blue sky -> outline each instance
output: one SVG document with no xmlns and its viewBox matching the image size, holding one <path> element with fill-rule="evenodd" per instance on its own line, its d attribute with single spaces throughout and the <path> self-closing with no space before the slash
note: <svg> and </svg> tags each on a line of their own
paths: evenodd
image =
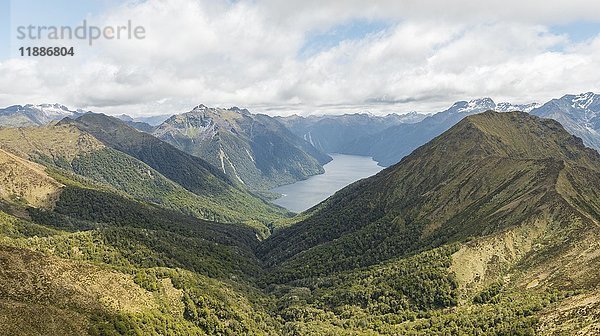
<svg viewBox="0 0 600 336">
<path fill-rule="evenodd" d="M 10 32 L 10 0 L 0 0 L 0 60 L 7 58 L 9 56 L 10 40 L 11 33 Z"/>
<path fill-rule="evenodd" d="M 371 34 L 375 34 L 383 31 L 392 26 L 392 22 L 379 20 L 354 19 L 341 23 L 330 28 L 325 31 L 312 31 L 307 33 L 306 42 L 298 52 L 298 56 L 302 58 L 307 58 L 336 46 L 342 41 L 355 40 L 361 39 Z"/>
<path fill-rule="evenodd" d="M 597 36 L 600 32 L 600 22 L 582 21 L 570 22 L 572 23 L 558 25 L 554 25 L 550 27 L 550 32 L 557 34 L 567 34 L 572 42 L 581 42 Z"/>
<path fill-rule="evenodd" d="M 115 0 L 0 0 L 0 18 L 1 22 L 0 31 L 0 36 L 2 43 L 0 46 L 0 60 L 5 59 L 11 55 L 16 57 L 18 45 L 15 45 L 16 27 L 20 26 L 35 25 L 67 25 L 74 26 L 80 23 L 87 17 L 93 15 L 97 15 L 118 5 L 119 1 Z"/>
</svg>

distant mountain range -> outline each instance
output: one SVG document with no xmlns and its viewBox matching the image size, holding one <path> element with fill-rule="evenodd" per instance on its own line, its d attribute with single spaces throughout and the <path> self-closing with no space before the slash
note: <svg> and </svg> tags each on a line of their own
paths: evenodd
<svg viewBox="0 0 600 336">
<path fill-rule="evenodd" d="M 404 115 L 393 114 L 389 114 L 385 116 L 380 116 L 364 113 L 337 115 L 315 116 L 302 117 L 295 115 L 287 117 L 275 117 L 284 124 L 294 133 L 310 143 L 316 148 L 327 153 L 342 153 L 346 145 L 359 138 L 375 134 L 389 127 L 404 123 L 414 123 L 423 120 L 427 115 L 412 112 Z"/>
<path fill-rule="evenodd" d="M 160 124 L 172 116 L 173 115 L 160 115 L 156 116 L 136 117 L 132 117 L 126 114 L 122 114 L 120 115 L 114 116 L 128 123 L 141 123 L 149 125 L 153 127 L 154 127 Z"/>
<path fill-rule="evenodd" d="M 24 105 L 18 105 L 10 106 L 0 110 L 0 126 L 17 127 L 38 126 L 47 124 L 53 121 L 59 120 L 68 117 L 76 117 L 86 112 L 82 110 L 71 110 L 65 106 L 60 104 L 41 104 L 37 105 L 28 104 Z"/>
<path fill-rule="evenodd" d="M 414 115 L 410 122 L 395 115 L 389 115 L 385 117 L 377 117 L 364 114 L 338 116 L 306 117 L 293 116 L 289 117 L 279 117 L 293 132 L 309 141 L 326 152 L 371 156 L 382 166 L 393 165 L 417 148 L 441 134 L 467 116 L 490 110 L 501 112 L 520 111 L 559 121 L 567 131 L 582 138 L 587 146 L 600 150 L 600 95 L 589 92 L 577 95 L 566 95 L 559 99 L 554 99 L 542 105 L 537 103 L 524 104 L 496 103 L 490 98 L 475 99 L 470 101 L 459 101 L 444 111 L 430 115 Z"/>
<path fill-rule="evenodd" d="M 501 112 L 520 111 L 559 121 L 567 131 L 582 138 L 587 146 L 600 150 L 600 95 L 590 92 L 577 95 L 566 95 L 543 104 L 533 103 L 527 104 L 495 103 L 491 98 L 484 98 L 457 102 L 444 111 L 430 115 L 413 112 L 404 115 L 394 114 L 379 116 L 365 113 L 327 116 L 308 116 L 270 117 L 265 115 L 253 114 L 241 109 L 212 109 L 200 105 L 202 111 L 194 110 L 185 114 L 175 115 L 155 126 L 144 121 L 155 123 L 168 117 L 132 118 L 126 115 L 118 116 L 129 125 L 139 130 L 152 134 L 184 151 L 205 159 L 234 180 L 258 190 L 296 181 L 322 172 L 322 166 L 330 159 L 323 153 L 338 153 L 370 156 L 382 166 L 390 166 L 448 129 L 467 116 L 490 110 Z M 81 110 L 73 111 L 60 104 L 13 106 L 0 110 L 0 126 L 23 126 L 40 125 L 67 117 L 76 117 L 82 114 Z M 280 126 L 285 125 L 296 137 Z M 201 113 L 206 114 L 206 118 L 198 117 Z M 250 131 L 252 125 L 260 127 Z"/>
<path fill-rule="evenodd" d="M 542 117 L 554 119 L 562 124 L 569 132 L 582 138 L 585 144 L 600 151 L 600 95 L 590 92 L 577 95 L 566 95 L 559 99 L 553 99 L 542 106 L 531 111 L 532 114 Z"/>
<path fill-rule="evenodd" d="M 538 104 L 515 105 L 508 103 L 496 104 L 490 97 L 468 101 L 458 101 L 446 110 L 427 117 L 416 123 L 402 123 L 388 127 L 378 132 L 354 139 L 344 144 L 340 149 L 340 153 L 370 156 L 381 165 L 389 166 L 399 161 L 414 150 L 442 133 L 467 116 L 490 110 L 495 110 L 500 112 L 515 111 L 529 112 Z"/>
<path fill-rule="evenodd" d="M 189 112 L 172 116 L 153 130 L 151 134 L 186 152 L 206 160 L 232 180 L 248 186 L 255 190 L 263 190 L 305 179 L 312 175 L 323 173 L 322 165 L 330 161 L 331 157 L 316 149 L 309 143 L 296 136 L 275 118 L 261 114 L 252 114 L 248 110 L 235 107 L 227 109 L 207 107 L 203 105 L 199 105 Z"/>
</svg>

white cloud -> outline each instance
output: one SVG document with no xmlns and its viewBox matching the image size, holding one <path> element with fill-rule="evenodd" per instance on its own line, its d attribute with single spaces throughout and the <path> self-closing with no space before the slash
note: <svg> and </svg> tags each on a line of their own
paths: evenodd
<svg viewBox="0 0 600 336">
<path fill-rule="evenodd" d="M 600 37 L 575 44 L 565 35 L 554 34 L 548 29 L 549 25 L 587 19 L 600 21 L 600 2 L 579 0 L 553 2 L 551 7 L 544 1 L 402 1 L 381 1 L 367 5 L 362 1 L 245 1 L 150 0 L 123 5 L 89 21 L 99 25 L 119 25 L 129 20 L 146 28 L 146 40 L 97 41 L 92 48 L 76 44 L 78 55 L 72 59 L 12 59 L 0 63 L 0 105 L 48 102 L 60 102 L 71 106 L 111 113 L 158 114 L 182 112 L 199 103 L 223 106 L 235 105 L 248 107 L 257 112 L 280 113 L 337 113 L 367 110 L 375 113 L 440 110 L 456 100 L 484 96 L 517 102 L 542 101 L 567 93 L 600 90 Z M 337 45 L 304 59 L 297 55 L 312 32 L 326 30 L 353 19 L 385 20 L 391 24 L 382 32 L 342 41 Z"/>
</svg>

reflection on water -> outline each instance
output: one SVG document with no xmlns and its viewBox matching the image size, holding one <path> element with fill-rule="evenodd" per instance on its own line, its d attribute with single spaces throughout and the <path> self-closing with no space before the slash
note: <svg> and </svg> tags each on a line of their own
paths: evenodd
<svg viewBox="0 0 600 336">
<path fill-rule="evenodd" d="M 325 172 L 324 174 L 313 176 L 308 179 L 291 184 L 278 187 L 271 191 L 284 195 L 284 196 L 272 202 L 295 212 L 300 212 L 308 209 L 324 200 L 342 188 L 358 180 L 375 174 L 384 168 L 379 166 L 370 157 L 338 154 L 329 154 L 334 159 L 324 166 Z"/>
</svg>

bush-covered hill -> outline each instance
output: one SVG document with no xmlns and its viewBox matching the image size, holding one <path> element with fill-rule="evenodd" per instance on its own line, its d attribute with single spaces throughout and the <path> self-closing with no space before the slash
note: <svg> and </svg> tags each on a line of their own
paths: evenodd
<svg viewBox="0 0 600 336">
<path fill-rule="evenodd" d="M 109 117 L 86 114 L 84 120 L 93 119 L 86 124 L 88 128 L 95 127 L 94 132 L 100 134 L 98 138 L 79 128 L 64 120 L 60 125 L 34 128 L 10 128 L 0 129 L 0 139 L 3 147 L 12 152 L 50 167 L 59 174 L 75 180 L 83 179 L 84 183 L 110 189 L 141 201 L 153 203 L 204 219 L 226 222 L 245 222 L 261 230 L 263 235 L 267 233 L 266 225 L 280 217 L 286 215 L 286 211 L 269 204 L 240 187 L 231 184 L 225 177 L 202 160 L 182 152 L 171 146 L 149 135 L 136 131 L 118 120 Z M 152 166 L 156 160 L 167 164 L 157 164 Z M 130 156 L 129 152 L 140 157 Z M 113 144 L 117 149 L 109 147 Z"/>
</svg>

